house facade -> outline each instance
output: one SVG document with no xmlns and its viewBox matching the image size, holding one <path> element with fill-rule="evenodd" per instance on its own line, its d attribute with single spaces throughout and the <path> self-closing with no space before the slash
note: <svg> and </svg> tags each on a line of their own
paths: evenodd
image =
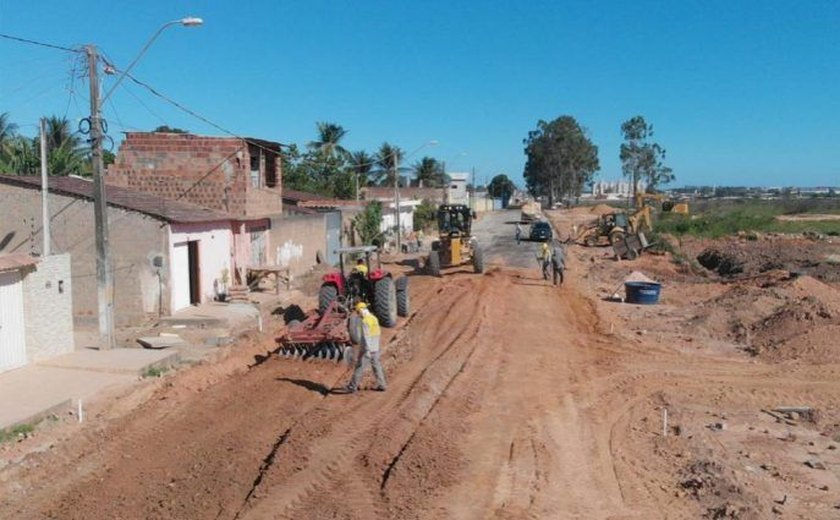
<svg viewBox="0 0 840 520">
<path fill-rule="evenodd" d="M 189 203 L 227 213 L 238 218 L 264 217 L 282 213 L 282 164 L 280 143 L 253 138 L 212 137 L 181 133 L 141 132 L 127 132 L 119 148 L 114 163 L 108 167 L 106 182 L 110 185 L 118 186 L 176 201 Z"/>
<path fill-rule="evenodd" d="M 253 263 L 254 258 L 266 257 L 268 250 L 268 219 L 236 219 L 225 213 L 110 185 L 107 190 L 110 253 L 112 262 L 114 285 L 115 322 L 117 326 L 135 325 L 176 311 L 190 305 L 213 300 L 222 287 L 238 283 L 237 275 Z M 51 247 L 56 253 L 70 253 L 74 322 L 81 326 L 97 324 L 98 316 L 93 185 L 89 180 L 71 177 L 50 177 L 48 202 L 51 225 Z M 25 176 L 0 176 L 0 253 L 26 253 L 40 256 L 42 239 L 40 178 Z"/>
</svg>

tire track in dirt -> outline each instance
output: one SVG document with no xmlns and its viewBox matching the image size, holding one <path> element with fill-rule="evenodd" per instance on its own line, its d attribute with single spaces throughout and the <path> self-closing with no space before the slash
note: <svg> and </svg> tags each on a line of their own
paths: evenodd
<svg viewBox="0 0 840 520">
<path fill-rule="evenodd" d="M 432 344 L 424 340 L 426 336 L 441 337 L 441 330 L 452 329 L 451 336 L 436 349 L 416 355 L 409 365 L 400 367 L 401 374 L 412 370 L 416 373 L 409 379 L 399 374 L 391 380 L 388 393 L 376 395 L 387 399 L 358 400 L 348 411 L 343 403 L 323 410 L 324 416 L 307 425 L 307 432 L 300 433 L 296 431 L 293 440 L 299 439 L 304 446 L 297 446 L 295 442 L 287 443 L 282 450 L 287 457 L 279 459 L 299 466 L 298 471 L 289 472 L 287 468 L 280 468 L 255 496 L 244 516 L 259 518 L 269 514 L 294 517 L 295 508 L 310 501 L 310 496 L 317 496 L 334 474 L 344 474 L 357 458 L 370 450 L 371 439 L 382 438 L 382 428 L 388 428 L 387 437 L 392 440 L 399 439 L 401 433 L 410 437 L 412 430 L 436 403 L 446 384 L 441 390 L 441 381 L 457 357 L 463 355 L 457 347 L 477 329 L 479 310 L 475 310 L 467 320 L 458 319 L 456 309 L 473 307 L 476 300 L 473 280 L 454 280 L 446 292 L 438 291 L 438 296 L 447 298 L 436 302 L 436 306 L 424 308 L 416 317 L 408 330 L 419 330 L 412 342 L 424 346 Z M 307 450 L 309 455 L 296 464 L 296 451 Z M 428 320 L 444 324 L 438 328 L 426 327 Z M 403 433 L 400 423 L 416 423 Z M 371 506 L 355 514 L 374 514 Z M 317 439 L 308 434 L 318 432 Z M 376 489 L 371 485 L 368 494 Z"/>
</svg>

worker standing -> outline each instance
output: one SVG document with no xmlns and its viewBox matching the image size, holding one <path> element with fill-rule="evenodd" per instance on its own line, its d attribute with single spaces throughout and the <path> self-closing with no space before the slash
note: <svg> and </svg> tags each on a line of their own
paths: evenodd
<svg viewBox="0 0 840 520">
<path fill-rule="evenodd" d="M 554 246 L 551 252 L 551 261 L 553 269 L 553 284 L 558 286 L 558 279 L 561 286 L 564 280 L 565 258 L 565 252 L 563 247 L 559 242 L 555 241 Z"/>
<path fill-rule="evenodd" d="M 521 241 L 522 229 L 522 228 L 519 222 L 517 222 L 515 226 L 515 236 L 517 245 L 519 245 Z"/>
<path fill-rule="evenodd" d="M 345 389 L 347 393 L 354 393 L 358 390 L 360 382 L 368 365 L 372 366 L 377 383 L 376 391 L 385 391 L 387 386 L 384 373 L 380 361 L 380 339 L 381 331 L 379 321 L 369 310 L 364 302 L 356 303 L 356 309 L 361 319 L 362 331 L 362 338 L 361 353 L 358 357 L 352 377 Z"/>
<path fill-rule="evenodd" d="M 538 260 L 541 265 L 542 273 L 544 280 L 548 280 L 551 264 L 551 251 L 547 242 L 543 242 L 540 251 L 538 255 Z"/>
</svg>

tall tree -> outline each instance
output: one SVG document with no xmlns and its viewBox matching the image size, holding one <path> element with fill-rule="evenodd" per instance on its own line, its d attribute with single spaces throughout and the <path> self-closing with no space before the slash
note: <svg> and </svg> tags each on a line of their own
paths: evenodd
<svg viewBox="0 0 840 520">
<path fill-rule="evenodd" d="M 504 174 L 500 174 L 493 177 L 487 187 L 488 192 L 491 197 L 501 199 L 505 201 L 509 200 L 512 196 L 515 190 L 515 184 Z"/>
<path fill-rule="evenodd" d="M 416 182 L 418 186 L 433 187 L 439 187 L 445 184 L 445 175 L 442 164 L 437 159 L 427 156 L 418 161 L 412 167 L 416 177 Z"/>
<path fill-rule="evenodd" d="M 650 141 L 654 134 L 652 125 L 647 124 L 643 116 L 638 115 L 622 123 L 621 129 L 625 142 L 620 145 L 620 159 L 622 163 L 622 171 L 624 175 L 631 179 L 634 194 L 639 192 L 640 181 L 644 180 L 649 191 L 654 191 L 658 185 L 670 182 L 676 178 L 671 169 L 663 164 L 667 151 L 657 143 Z"/>
<path fill-rule="evenodd" d="M 351 153 L 349 161 L 351 170 L 355 177 L 356 186 L 360 189 L 368 185 L 370 174 L 376 163 L 376 158 L 370 154 L 363 150 L 362 150 Z"/>
<path fill-rule="evenodd" d="M 402 160 L 404 153 L 402 149 L 385 141 L 380 147 L 377 153 L 376 158 L 377 168 L 372 172 L 376 177 L 377 183 L 382 186 L 394 186 L 395 178 L 398 174 L 397 169 Z"/>
<path fill-rule="evenodd" d="M 309 143 L 308 147 L 313 150 L 319 151 L 327 157 L 332 158 L 337 155 L 344 157 L 348 155 L 347 150 L 341 146 L 340 142 L 346 136 L 347 132 L 342 126 L 334 123 L 326 122 L 317 122 L 317 127 L 318 139 Z"/>
<path fill-rule="evenodd" d="M 528 188 L 532 195 L 548 197 L 550 204 L 566 195 L 579 196 L 585 186 L 599 169 L 598 148 L 591 141 L 586 130 L 571 116 L 566 115 L 549 122 L 540 120 L 537 125 L 537 129 L 530 132 L 524 141 L 526 158 L 524 176 Z"/>
</svg>

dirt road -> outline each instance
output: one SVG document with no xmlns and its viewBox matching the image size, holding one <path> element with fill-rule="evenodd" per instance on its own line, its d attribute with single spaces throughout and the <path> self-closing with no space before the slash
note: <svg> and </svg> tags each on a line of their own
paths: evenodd
<svg viewBox="0 0 840 520">
<path fill-rule="evenodd" d="M 32 457 L 3 474 L 1 516 L 27 518 L 645 518 L 698 516 L 698 501 L 675 497 L 674 490 L 689 449 L 685 435 L 662 438 L 658 419 L 663 403 L 679 411 L 677 396 L 692 395 L 717 404 L 731 397 L 718 389 L 738 387 L 738 394 L 757 401 L 774 393 L 785 378 L 808 377 L 813 387 L 837 395 L 834 369 L 796 375 L 729 359 L 694 358 L 657 344 L 621 341 L 608 333 L 592 300 L 584 296 L 584 262 L 570 257 L 572 275 L 563 288 L 550 287 L 538 277 L 532 244 L 514 245 L 510 213 L 500 213 L 478 223 L 478 232 L 491 251 L 489 271 L 481 276 L 457 269 L 441 278 L 411 276 L 414 315 L 384 338 L 384 362 L 390 385 L 386 393 L 363 391 L 354 395 L 332 395 L 328 389 L 346 382 L 346 367 L 288 361 L 271 357 L 246 369 L 198 367 L 166 380 L 133 413 L 82 432 L 66 445 Z M 240 362 L 268 345 L 241 346 Z M 688 410 L 672 419 L 687 431 Z"/>
</svg>

